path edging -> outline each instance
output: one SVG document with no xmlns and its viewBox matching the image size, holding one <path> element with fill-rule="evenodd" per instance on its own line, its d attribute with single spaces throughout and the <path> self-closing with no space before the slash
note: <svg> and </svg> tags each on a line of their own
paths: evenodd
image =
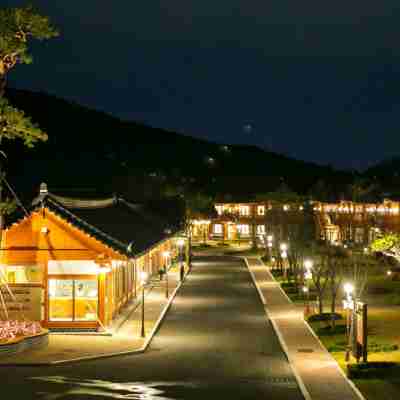
<svg viewBox="0 0 400 400">
<path fill-rule="evenodd" d="M 264 306 L 264 310 L 266 315 L 270 322 L 276 334 L 282 348 L 287 358 L 291 369 L 301 392 L 305 400 L 313 400 L 305 385 L 301 377 L 296 368 L 294 361 L 290 355 L 288 348 L 281 333 L 279 328 L 273 319 L 268 312 L 266 300 L 257 282 L 253 273 L 250 268 L 246 257 L 243 257 L 244 260 L 251 277 L 254 285 L 259 295 L 261 301 Z"/>
<path fill-rule="evenodd" d="M 360 399 L 361 400 L 367 400 L 364 396 L 354 383 L 354 382 L 350 380 L 342 369 L 339 365 L 336 360 L 323 344 L 319 337 L 316 334 L 310 325 L 307 320 L 303 319 L 303 321 L 310 332 L 317 341 L 324 352 L 326 352 L 332 360 L 339 371 L 349 384 Z M 293 305 L 294 304 L 292 300 L 290 299 L 281 286 L 275 279 L 273 275 L 271 274 L 272 277 L 276 282 L 279 286 L 280 289 L 290 301 Z M 258 258 L 261 262 L 263 262 L 262 260 Z"/>
</svg>

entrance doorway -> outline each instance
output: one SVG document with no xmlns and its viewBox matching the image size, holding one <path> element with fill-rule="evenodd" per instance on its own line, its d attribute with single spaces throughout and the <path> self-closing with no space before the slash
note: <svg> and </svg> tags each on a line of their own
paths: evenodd
<svg viewBox="0 0 400 400">
<path fill-rule="evenodd" d="M 98 281 L 96 278 L 76 279 L 69 279 L 61 277 L 56 277 L 48 279 L 49 309 L 49 321 L 96 321 L 98 318 Z"/>
<path fill-rule="evenodd" d="M 235 239 L 236 233 L 236 226 L 233 224 L 228 224 L 227 227 L 228 227 L 227 231 L 228 235 L 228 240 L 232 240 Z"/>
</svg>

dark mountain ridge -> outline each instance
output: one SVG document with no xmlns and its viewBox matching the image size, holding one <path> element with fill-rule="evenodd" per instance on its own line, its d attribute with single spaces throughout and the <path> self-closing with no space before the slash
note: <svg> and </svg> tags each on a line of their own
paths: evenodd
<svg viewBox="0 0 400 400">
<path fill-rule="evenodd" d="M 170 182 L 174 184 L 189 185 L 213 194 L 219 193 L 243 196 L 272 191 L 283 181 L 299 193 L 305 193 L 319 178 L 341 186 L 352 178 L 346 171 L 336 171 L 329 167 L 297 160 L 252 146 L 223 145 L 133 122 L 122 121 L 105 113 L 86 108 L 74 103 L 45 94 L 19 90 L 9 89 L 6 96 L 13 105 L 26 112 L 49 136 L 49 141 L 37 145 L 34 149 L 27 149 L 20 143 L 12 143 L 5 146 L 9 161 L 8 175 L 19 187 L 28 192 L 35 190 L 43 180 L 51 187 L 88 190 L 92 189 L 98 192 L 123 191 L 139 191 L 145 181 L 154 180 Z M 141 193 L 135 193 L 139 198 Z"/>
</svg>

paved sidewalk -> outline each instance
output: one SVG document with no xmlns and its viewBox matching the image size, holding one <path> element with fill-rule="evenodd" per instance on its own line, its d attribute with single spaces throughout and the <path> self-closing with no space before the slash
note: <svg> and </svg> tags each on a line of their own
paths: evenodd
<svg viewBox="0 0 400 400">
<path fill-rule="evenodd" d="M 40 365 L 59 364 L 65 362 L 79 361 L 84 359 L 99 358 L 126 353 L 142 352 L 150 341 L 168 306 L 180 284 L 178 268 L 172 268 L 169 273 L 169 300 L 166 299 L 166 280 L 160 281 L 156 279 L 152 280 L 150 287 L 145 290 L 145 327 L 146 337 L 141 339 L 141 293 L 138 293 L 137 299 L 131 302 L 116 319 L 108 334 L 50 334 L 48 347 L 40 349 L 33 349 L 10 356 L 0 358 L 0 366 L 21 365 Z"/>
<path fill-rule="evenodd" d="M 281 342 L 302 387 L 304 396 L 309 399 L 316 400 L 359 400 L 364 398 L 352 382 L 348 380 L 336 362 L 323 346 L 304 320 L 303 315 L 303 310 L 295 306 L 287 297 L 262 261 L 255 257 L 246 257 L 247 264 L 258 289 L 268 315 L 276 330 Z"/>
</svg>

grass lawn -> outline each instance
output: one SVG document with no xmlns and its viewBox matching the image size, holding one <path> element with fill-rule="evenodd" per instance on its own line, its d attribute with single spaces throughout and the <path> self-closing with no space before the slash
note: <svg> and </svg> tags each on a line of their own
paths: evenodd
<svg viewBox="0 0 400 400">
<path fill-rule="evenodd" d="M 400 350 L 396 349 L 400 343 L 400 307 L 396 306 L 388 307 L 369 307 L 368 315 L 369 333 L 368 337 L 369 346 L 368 362 L 381 361 L 391 361 L 399 364 L 386 374 L 384 378 L 376 379 L 354 379 L 354 382 L 368 400 L 381 400 L 398 399 L 400 395 Z M 345 360 L 345 350 L 346 342 L 345 333 L 339 333 L 331 335 L 327 334 L 330 331 L 325 329 L 329 323 L 326 322 L 312 322 L 310 324 L 321 340 L 324 345 L 331 353 L 343 370 L 347 373 L 347 368 Z M 344 322 L 343 320 L 336 323 L 342 326 L 342 332 L 345 332 Z M 356 363 L 355 359 L 351 359 L 350 363 Z"/>
</svg>

